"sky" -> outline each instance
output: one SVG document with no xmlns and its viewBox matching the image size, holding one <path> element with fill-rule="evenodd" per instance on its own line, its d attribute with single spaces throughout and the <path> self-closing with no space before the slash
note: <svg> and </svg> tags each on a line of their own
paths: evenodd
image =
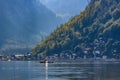
<svg viewBox="0 0 120 80">
<path fill-rule="evenodd" d="M 75 16 L 76 15 L 80 14 L 80 12 L 81 12 L 85 9 L 88 4 L 88 0 L 38 0 L 48 8 L 53 11 L 56 15 L 62 17 L 62 18 L 66 18 L 67 21 L 68 19 Z"/>
</svg>

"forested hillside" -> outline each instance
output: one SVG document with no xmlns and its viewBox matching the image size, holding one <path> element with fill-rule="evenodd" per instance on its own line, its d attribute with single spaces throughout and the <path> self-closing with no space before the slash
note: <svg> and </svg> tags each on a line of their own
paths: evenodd
<svg viewBox="0 0 120 80">
<path fill-rule="evenodd" d="M 109 57 L 110 58 L 120 58 L 120 1 L 118 0 L 91 0 L 91 1 L 84 11 L 79 15 L 76 16 L 68 22 L 62 25 L 57 29 L 49 36 L 38 44 L 32 51 L 33 56 L 34 55 L 39 54 L 41 58 L 42 57 L 48 56 L 56 54 L 66 53 L 75 53 L 77 56 L 82 57 L 85 55 L 89 58 L 94 56 L 101 57 L 105 55 Z"/>
</svg>

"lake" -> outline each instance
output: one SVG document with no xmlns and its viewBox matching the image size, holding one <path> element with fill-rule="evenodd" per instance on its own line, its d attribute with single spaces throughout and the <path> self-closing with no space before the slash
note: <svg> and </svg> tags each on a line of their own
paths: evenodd
<svg viewBox="0 0 120 80">
<path fill-rule="evenodd" d="M 63 62 L 59 62 L 46 64 L 42 64 L 37 61 L 9 61 L 11 62 L 0 61 L 0 80 L 120 80 L 120 62 L 118 61 L 113 62 L 109 61 L 110 62 L 93 61 L 83 61 Z"/>
</svg>

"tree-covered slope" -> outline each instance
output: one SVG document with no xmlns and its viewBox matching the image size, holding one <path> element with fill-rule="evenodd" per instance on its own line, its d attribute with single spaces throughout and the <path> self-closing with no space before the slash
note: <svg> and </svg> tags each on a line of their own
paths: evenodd
<svg viewBox="0 0 120 80">
<path fill-rule="evenodd" d="M 111 57 L 119 58 L 120 56 L 120 49 L 119 51 L 120 45 L 120 6 L 120 1 L 118 0 L 91 0 L 91 1 L 84 11 L 79 15 L 76 16 L 68 22 L 62 25 L 57 29 L 49 36 L 45 39 L 32 50 L 32 53 L 35 54 L 40 54 L 40 56 L 48 56 L 50 55 L 63 53 L 67 51 L 78 54 L 77 55 L 77 56 L 82 57 L 85 55 L 88 57 L 98 56 L 101 57 L 104 55 Z"/>
</svg>

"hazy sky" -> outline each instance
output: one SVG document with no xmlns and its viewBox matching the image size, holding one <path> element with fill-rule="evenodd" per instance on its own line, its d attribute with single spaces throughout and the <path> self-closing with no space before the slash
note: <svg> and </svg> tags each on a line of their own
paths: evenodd
<svg viewBox="0 0 120 80">
<path fill-rule="evenodd" d="M 69 19 L 69 18 L 74 16 L 78 14 L 82 11 L 84 10 L 88 3 L 87 0 L 39 0 L 43 5 L 44 3 L 44 5 L 55 13 L 56 13 L 57 16 L 61 16 L 61 17 Z"/>
</svg>

